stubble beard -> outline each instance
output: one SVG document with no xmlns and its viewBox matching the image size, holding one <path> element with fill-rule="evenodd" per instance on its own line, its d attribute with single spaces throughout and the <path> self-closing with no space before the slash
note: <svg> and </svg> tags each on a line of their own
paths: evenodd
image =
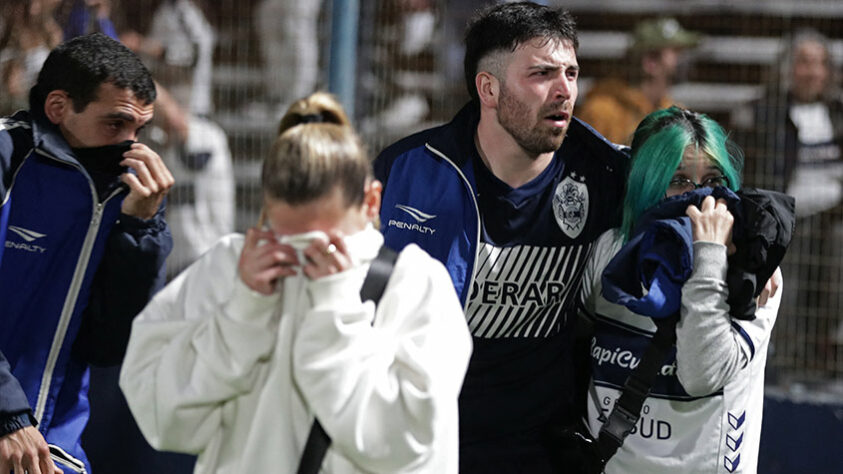
<svg viewBox="0 0 843 474">
<path fill-rule="evenodd" d="M 540 110 L 538 116 L 533 117 L 529 107 L 508 91 L 507 86 L 501 85 L 498 112 L 498 120 L 500 124 L 513 138 L 520 147 L 533 157 L 558 150 L 564 140 L 568 127 L 550 127 L 543 124 L 544 110 Z"/>
</svg>

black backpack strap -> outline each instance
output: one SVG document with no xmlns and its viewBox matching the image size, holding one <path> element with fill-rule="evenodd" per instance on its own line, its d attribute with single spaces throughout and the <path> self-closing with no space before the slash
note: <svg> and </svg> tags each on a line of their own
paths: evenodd
<svg viewBox="0 0 843 474">
<path fill-rule="evenodd" d="M 314 418 L 298 468 L 297 474 L 317 474 L 321 467 L 323 461 L 331 442 L 330 438 L 317 419 Z"/>
<path fill-rule="evenodd" d="M 377 256 L 371 263 L 360 292 L 361 300 L 364 301 L 371 300 L 377 305 L 382 297 L 398 256 L 397 252 L 385 246 L 382 246 Z"/>
<path fill-rule="evenodd" d="M 629 376 L 620 395 L 606 421 L 602 426 L 598 435 L 597 444 L 603 466 L 613 456 L 634 428 L 640 417 L 641 409 L 668 354 L 675 342 L 676 338 L 675 329 L 678 318 L 674 316 L 661 320 L 656 320 L 657 330 L 641 358 L 637 367 Z"/>
<path fill-rule="evenodd" d="M 382 245 L 377 256 L 371 263 L 360 292 L 361 301 L 371 300 L 377 305 L 382 297 L 398 256 L 398 253 Z M 314 474 L 318 473 L 331 442 L 330 438 L 316 418 L 309 433 L 297 472 L 297 474 Z"/>
</svg>

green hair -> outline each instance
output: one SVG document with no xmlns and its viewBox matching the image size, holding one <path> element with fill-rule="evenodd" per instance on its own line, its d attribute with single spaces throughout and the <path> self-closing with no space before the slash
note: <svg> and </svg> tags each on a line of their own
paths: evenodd
<svg viewBox="0 0 843 474">
<path fill-rule="evenodd" d="M 709 157 L 728 180 L 728 187 L 733 191 L 740 189 L 741 183 L 740 177 L 743 165 L 743 155 L 740 149 L 729 139 L 728 135 L 719 124 L 704 114 L 694 112 L 674 106 L 669 108 L 656 111 L 644 118 L 634 133 L 631 148 L 632 157 L 623 207 L 623 218 L 621 230 L 625 242 L 629 239 L 636 223 L 643 213 L 664 199 L 669 183 L 680 163 L 687 148 L 693 146 Z"/>
</svg>

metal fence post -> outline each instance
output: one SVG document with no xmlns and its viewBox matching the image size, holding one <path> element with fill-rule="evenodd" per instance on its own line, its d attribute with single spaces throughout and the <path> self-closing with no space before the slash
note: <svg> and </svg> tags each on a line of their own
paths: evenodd
<svg viewBox="0 0 843 474">
<path fill-rule="evenodd" d="M 338 97 L 349 117 L 354 117 L 356 81 L 357 40 L 360 3 L 359 0 L 332 0 L 332 18 L 329 68 L 329 90 Z"/>
</svg>

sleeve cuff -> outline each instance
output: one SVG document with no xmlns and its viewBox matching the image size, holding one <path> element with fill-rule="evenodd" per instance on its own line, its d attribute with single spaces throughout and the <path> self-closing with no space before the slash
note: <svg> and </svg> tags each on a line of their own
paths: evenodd
<svg viewBox="0 0 843 474">
<path fill-rule="evenodd" d="M 0 418 L 0 437 L 2 437 L 24 428 L 32 426 L 37 426 L 37 421 L 31 413 L 31 411 L 26 411 L 26 412 L 15 414 Z"/>
<path fill-rule="evenodd" d="M 120 215 L 118 222 L 125 230 L 125 231 L 134 235 L 137 235 L 145 233 L 154 233 L 162 231 L 167 227 L 164 219 L 159 217 L 161 213 L 160 211 L 150 219 L 144 219 L 134 216 L 122 213 Z"/>
<path fill-rule="evenodd" d="M 336 274 L 308 281 L 307 287 L 314 303 L 314 309 L 318 309 L 326 307 L 332 307 L 339 304 L 344 306 L 349 304 L 349 302 L 362 302 L 360 298 L 360 288 L 348 283 L 351 281 L 358 281 L 350 275 L 354 272 L 360 271 L 362 267 L 358 267 Z M 362 283 L 362 277 L 359 281 Z"/>
<path fill-rule="evenodd" d="M 279 294 L 265 295 L 251 289 L 242 281 L 238 274 L 233 290 L 232 297 L 226 305 L 227 309 L 226 313 L 233 320 L 245 322 L 254 322 L 271 315 L 273 308 L 280 304 Z"/>
<path fill-rule="evenodd" d="M 694 277 L 713 278 L 725 281 L 728 269 L 727 256 L 727 246 L 718 243 L 702 241 L 693 242 L 694 256 Z"/>
</svg>

